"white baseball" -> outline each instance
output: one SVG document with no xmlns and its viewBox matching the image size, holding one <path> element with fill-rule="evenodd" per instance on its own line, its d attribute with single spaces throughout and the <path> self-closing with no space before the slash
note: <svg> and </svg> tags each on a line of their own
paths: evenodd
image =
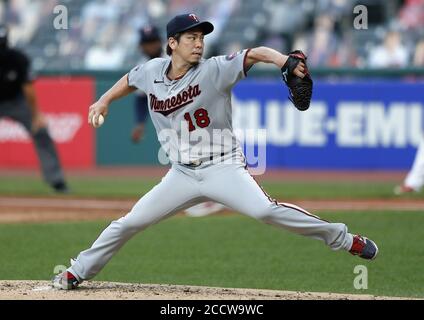
<svg viewBox="0 0 424 320">
<path fill-rule="evenodd" d="M 104 117 L 101 113 L 98 117 L 98 122 L 96 125 L 95 119 L 95 115 L 93 115 L 92 119 L 91 123 L 92 122 L 93 127 L 97 128 L 101 126 L 104 122 Z"/>
</svg>

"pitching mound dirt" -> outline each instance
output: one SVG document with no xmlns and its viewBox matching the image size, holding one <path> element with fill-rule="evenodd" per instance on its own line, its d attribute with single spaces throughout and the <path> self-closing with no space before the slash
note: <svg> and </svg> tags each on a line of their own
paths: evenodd
<svg viewBox="0 0 424 320">
<path fill-rule="evenodd" d="M 0 299 L 5 300 L 9 299 L 18 300 L 101 300 L 105 299 L 110 300 L 135 300 L 133 299 L 150 300 L 156 299 L 163 300 L 388 300 L 400 298 L 366 295 L 362 295 L 285 291 L 271 290 L 227 288 L 175 285 L 137 284 L 92 281 L 83 283 L 77 290 L 67 291 L 53 289 L 48 281 L 24 281 L 0 281 Z"/>
</svg>

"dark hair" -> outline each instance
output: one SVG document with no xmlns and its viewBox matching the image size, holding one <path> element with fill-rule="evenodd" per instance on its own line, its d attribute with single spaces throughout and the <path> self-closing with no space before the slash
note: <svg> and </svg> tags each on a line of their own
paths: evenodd
<svg viewBox="0 0 424 320">
<path fill-rule="evenodd" d="M 166 51 L 167 55 L 170 56 L 172 55 L 172 51 L 173 51 L 169 45 L 170 44 L 167 44 Z M 173 38 L 178 42 L 179 42 L 182 34 L 181 33 L 177 33 L 171 38 Z"/>
</svg>

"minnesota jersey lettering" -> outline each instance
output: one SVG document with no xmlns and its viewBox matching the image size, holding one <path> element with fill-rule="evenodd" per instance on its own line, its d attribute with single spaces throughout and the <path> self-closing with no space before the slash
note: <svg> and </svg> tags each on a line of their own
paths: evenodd
<svg viewBox="0 0 424 320">
<path fill-rule="evenodd" d="M 164 101 L 159 99 L 153 94 L 149 94 L 150 100 L 150 108 L 155 112 L 161 113 L 166 116 L 179 109 L 193 102 L 193 99 L 201 94 L 198 84 L 194 86 L 189 86 L 188 88 L 177 95 L 170 98 L 168 98 Z"/>
</svg>

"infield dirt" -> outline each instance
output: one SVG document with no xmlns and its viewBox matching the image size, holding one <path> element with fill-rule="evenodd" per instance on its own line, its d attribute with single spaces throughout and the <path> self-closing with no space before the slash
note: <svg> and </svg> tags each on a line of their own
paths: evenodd
<svg viewBox="0 0 424 320">
<path fill-rule="evenodd" d="M 256 289 L 224 288 L 180 285 L 150 284 L 138 284 L 107 282 L 84 282 L 77 290 L 67 291 L 53 289 L 48 281 L 36 281 L 20 280 L 18 281 L 0 281 L 0 299 L 27 300 L 130 300 L 138 299 L 143 300 L 381 300 L 406 299 L 406 298 L 366 295 L 359 295 L 335 293 L 309 292 L 302 292 Z"/>
</svg>

